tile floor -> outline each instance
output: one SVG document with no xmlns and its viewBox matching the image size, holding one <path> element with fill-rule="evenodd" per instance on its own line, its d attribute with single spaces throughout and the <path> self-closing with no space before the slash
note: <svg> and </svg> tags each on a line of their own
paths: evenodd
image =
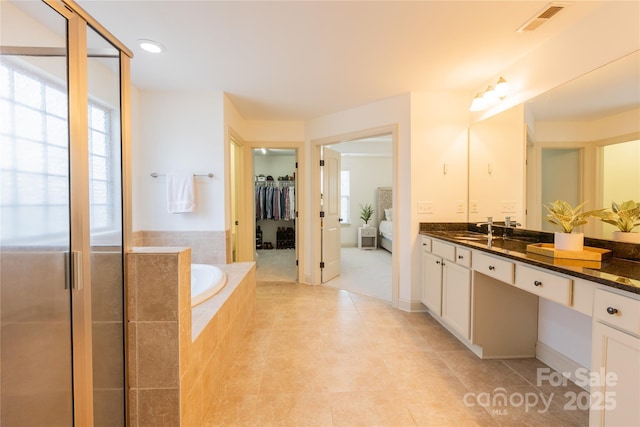
<svg viewBox="0 0 640 427">
<path fill-rule="evenodd" d="M 568 395 L 582 393 L 581 389 L 570 383 L 567 387 L 536 386 L 536 369 L 546 366 L 535 359 L 505 360 L 480 360 L 426 313 L 403 313 L 382 300 L 323 286 L 313 286 L 280 282 L 258 282 L 256 314 L 234 358 L 233 365 L 219 387 L 212 391 L 207 426 L 542 426 L 583 426 L 588 424 L 588 412 L 562 409 Z M 539 401 L 536 406 L 526 411 L 519 398 Z M 511 402 L 503 407 L 495 397 L 501 393 Z M 486 397 L 495 400 L 496 406 L 481 406 Z"/>
</svg>

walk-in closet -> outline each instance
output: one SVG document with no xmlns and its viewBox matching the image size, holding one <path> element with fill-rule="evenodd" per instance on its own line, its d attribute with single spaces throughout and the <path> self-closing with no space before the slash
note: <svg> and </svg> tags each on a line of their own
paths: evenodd
<svg viewBox="0 0 640 427">
<path fill-rule="evenodd" d="M 296 221 L 297 206 L 296 195 L 296 150 L 290 149 L 261 148 L 254 150 L 254 193 L 257 276 L 258 280 L 295 282 L 297 278 Z"/>
</svg>

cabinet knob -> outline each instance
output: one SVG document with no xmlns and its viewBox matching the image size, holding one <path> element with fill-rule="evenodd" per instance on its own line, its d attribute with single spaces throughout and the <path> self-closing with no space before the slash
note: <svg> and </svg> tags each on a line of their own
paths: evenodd
<svg viewBox="0 0 640 427">
<path fill-rule="evenodd" d="M 442 263 L 440 261 L 436 261 L 436 265 L 437 263 L 438 265 Z"/>
<path fill-rule="evenodd" d="M 534 285 L 537 286 L 542 286 L 542 282 L 540 281 L 534 281 Z"/>
<path fill-rule="evenodd" d="M 487 268 L 490 268 L 488 269 L 492 271 L 495 270 L 495 267 L 491 265 Z"/>
<path fill-rule="evenodd" d="M 461 260 L 465 258 L 461 255 L 458 255 L 458 259 L 462 259 Z"/>
<path fill-rule="evenodd" d="M 611 307 L 607 307 L 607 309 L 606 309 L 608 314 L 613 315 L 617 313 L 618 313 L 618 309 Z"/>
</svg>

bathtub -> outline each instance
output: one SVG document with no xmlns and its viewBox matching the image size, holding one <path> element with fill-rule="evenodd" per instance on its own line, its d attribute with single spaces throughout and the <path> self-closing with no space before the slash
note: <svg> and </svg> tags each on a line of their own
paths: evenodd
<svg viewBox="0 0 640 427">
<path fill-rule="evenodd" d="M 193 307 L 205 301 L 213 296 L 221 290 L 225 286 L 227 279 L 226 273 L 216 266 L 203 264 L 191 264 L 191 306 Z"/>
</svg>

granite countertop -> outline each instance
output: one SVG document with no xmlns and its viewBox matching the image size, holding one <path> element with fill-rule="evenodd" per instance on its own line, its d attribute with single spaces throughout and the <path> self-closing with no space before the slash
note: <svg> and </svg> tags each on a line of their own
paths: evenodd
<svg viewBox="0 0 640 427">
<path fill-rule="evenodd" d="M 494 230 L 494 238 L 490 247 L 487 243 L 486 233 L 482 234 L 480 229 L 473 229 L 476 225 L 470 225 L 463 227 L 461 223 L 449 223 L 449 227 L 445 226 L 446 222 L 437 224 L 421 224 L 420 234 L 440 239 L 462 246 L 511 259 L 561 273 L 591 281 L 633 293 L 640 294 L 640 260 L 623 258 L 618 255 L 628 255 L 628 250 L 610 247 L 614 256 L 605 259 L 601 262 L 557 259 L 533 253 L 527 252 L 527 245 L 539 242 L 548 242 L 550 233 L 533 232 L 525 230 L 509 231 L 512 235 L 503 236 L 504 227 L 497 226 Z M 468 240 L 464 234 L 474 237 L 477 233 L 478 240 Z M 585 241 L 586 246 L 594 246 L 592 241 Z M 631 248 L 634 254 L 636 248 Z"/>
</svg>

